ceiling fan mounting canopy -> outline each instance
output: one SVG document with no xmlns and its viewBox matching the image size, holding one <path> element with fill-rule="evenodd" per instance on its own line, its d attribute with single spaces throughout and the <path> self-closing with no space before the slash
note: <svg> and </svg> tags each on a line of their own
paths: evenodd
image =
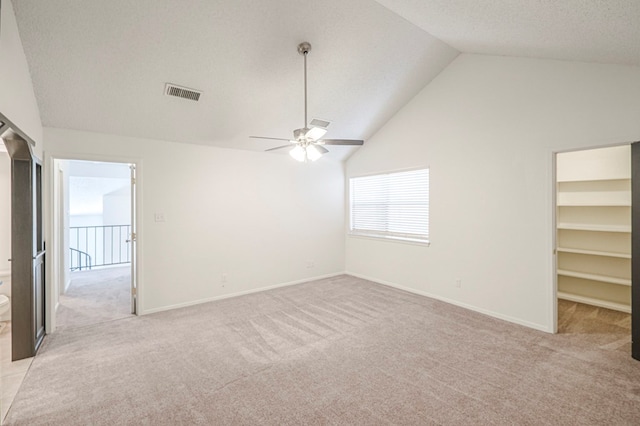
<svg viewBox="0 0 640 426">
<path fill-rule="evenodd" d="M 311 44 L 307 42 L 303 42 L 298 45 L 297 49 L 299 53 L 299 54 L 303 55 L 308 54 L 311 50 Z"/>
<path fill-rule="evenodd" d="M 304 56 L 304 127 L 293 130 L 294 139 L 274 138 L 270 137 L 250 136 L 252 138 L 275 140 L 282 140 L 290 142 L 290 144 L 268 149 L 265 151 L 271 151 L 286 148 L 291 148 L 291 144 L 295 145 L 290 151 L 291 156 L 297 160 L 305 162 L 309 160 L 314 161 L 329 151 L 321 145 L 363 145 L 363 140 L 333 139 L 321 139 L 327 131 L 326 128 L 308 125 L 307 106 L 307 57 L 311 49 L 311 44 L 307 42 L 302 42 L 297 47 L 298 53 Z"/>
</svg>

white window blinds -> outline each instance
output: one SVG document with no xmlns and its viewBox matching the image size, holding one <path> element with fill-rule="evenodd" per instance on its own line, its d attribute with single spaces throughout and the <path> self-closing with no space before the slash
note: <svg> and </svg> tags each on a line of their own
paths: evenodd
<svg viewBox="0 0 640 426">
<path fill-rule="evenodd" d="M 409 171 L 350 178 L 350 234 L 429 243 L 429 168 Z"/>
</svg>

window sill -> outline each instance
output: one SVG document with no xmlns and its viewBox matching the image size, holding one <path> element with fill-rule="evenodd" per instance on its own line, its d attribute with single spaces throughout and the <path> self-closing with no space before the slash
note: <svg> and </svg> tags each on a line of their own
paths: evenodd
<svg viewBox="0 0 640 426">
<path fill-rule="evenodd" d="M 347 237 L 352 238 L 371 240 L 382 242 L 398 243 L 417 246 L 428 247 L 430 246 L 430 242 L 426 242 L 414 240 L 395 238 L 385 237 L 366 235 L 361 234 L 347 233 Z"/>
</svg>

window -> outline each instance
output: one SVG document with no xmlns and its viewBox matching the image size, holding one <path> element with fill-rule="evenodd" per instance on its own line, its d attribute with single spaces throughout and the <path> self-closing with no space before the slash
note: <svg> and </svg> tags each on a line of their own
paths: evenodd
<svg viewBox="0 0 640 426">
<path fill-rule="evenodd" d="M 416 170 L 350 178 L 350 234 L 374 237 L 429 243 L 429 168 Z"/>
</svg>

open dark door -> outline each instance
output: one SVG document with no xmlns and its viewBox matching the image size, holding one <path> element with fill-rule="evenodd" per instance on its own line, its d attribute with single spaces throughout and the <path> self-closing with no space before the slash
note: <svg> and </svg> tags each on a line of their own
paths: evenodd
<svg viewBox="0 0 640 426">
<path fill-rule="evenodd" d="M 640 142 L 631 143 L 631 163 L 632 180 L 631 184 L 632 200 L 632 286 L 631 292 L 632 338 L 632 355 L 636 360 L 640 360 Z"/>
<path fill-rule="evenodd" d="M 0 133 L 11 159 L 11 205 L 12 211 L 11 238 L 12 312 L 12 361 L 35 356 L 45 334 L 45 248 L 43 228 L 42 177 L 43 179 L 42 165 L 32 152 L 32 142 L 22 134 L 17 132 L 5 117 L 0 116 L 0 121 L 5 125 L 0 129 Z"/>
</svg>

